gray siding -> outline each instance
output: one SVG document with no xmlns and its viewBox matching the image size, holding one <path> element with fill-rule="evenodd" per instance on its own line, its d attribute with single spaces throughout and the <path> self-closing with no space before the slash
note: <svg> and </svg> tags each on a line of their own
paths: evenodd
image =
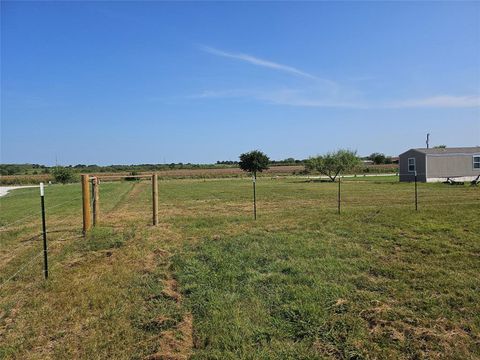
<svg viewBox="0 0 480 360">
<path fill-rule="evenodd" d="M 427 168 L 428 178 L 442 178 L 453 177 L 476 176 L 480 174 L 480 169 L 473 169 L 473 154 L 447 154 L 439 155 L 429 154 L 427 157 Z"/>
<path fill-rule="evenodd" d="M 416 162 L 417 180 L 422 182 L 426 182 L 426 155 L 418 151 L 412 149 L 404 153 L 399 156 L 399 180 L 403 182 L 407 182 L 414 181 L 415 176 L 414 172 L 408 172 L 408 158 L 415 158 Z"/>
</svg>

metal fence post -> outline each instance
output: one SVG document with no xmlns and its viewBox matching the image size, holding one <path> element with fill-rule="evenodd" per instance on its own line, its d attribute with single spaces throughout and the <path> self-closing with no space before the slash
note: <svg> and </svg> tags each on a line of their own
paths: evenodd
<svg viewBox="0 0 480 360">
<path fill-rule="evenodd" d="M 48 253 L 47 242 L 46 221 L 45 211 L 44 192 L 44 184 L 42 181 L 40 184 L 41 210 L 42 214 L 42 222 L 43 242 L 44 264 L 44 275 L 45 279 L 48 279 Z"/>
<path fill-rule="evenodd" d="M 153 225 L 157 225 L 158 223 L 158 180 L 156 172 L 155 174 L 152 174 L 152 193 L 153 213 Z"/>
<path fill-rule="evenodd" d="M 418 211 L 418 197 L 417 180 L 417 173 L 415 170 L 415 210 Z"/>
<path fill-rule="evenodd" d="M 256 214 L 256 173 L 254 173 L 253 178 L 253 191 L 254 207 L 254 219 L 255 221 L 257 217 Z"/>
<path fill-rule="evenodd" d="M 342 213 L 341 212 L 341 178 L 339 175 L 338 186 L 338 214 Z"/>
</svg>

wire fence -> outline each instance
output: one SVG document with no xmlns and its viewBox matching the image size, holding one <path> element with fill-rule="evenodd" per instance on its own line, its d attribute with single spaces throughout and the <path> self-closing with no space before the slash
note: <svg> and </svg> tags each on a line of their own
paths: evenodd
<svg viewBox="0 0 480 360">
<path fill-rule="evenodd" d="M 26 262 L 18 268 L 18 269 L 14 274 L 10 276 L 4 281 L 2 283 L 0 286 L 0 289 L 2 289 L 5 285 L 19 274 L 24 270 L 31 266 L 37 258 L 38 258 L 44 253 L 43 249 L 36 254 L 36 255 L 32 257 Z"/>
<path fill-rule="evenodd" d="M 10 227 L 15 224 L 23 222 L 28 219 L 34 218 L 38 219 L 39 215 L 39 211 L 34 212 L 36 213 L 31 213 L 30 215 L 26 216 L 12 222 L 6 224 L 0 227 L 0 231 L 4 231 L 9 230 Z M 80 200 L 80 196 L 79 198 L 71 199 L 62 203 L 51 206 L 48 207 L 50 213 L 52 210 L 73 202 L 76 202 Z M 52 212 L 51 215 L 55 215 Z"/>
<path fill-rule="evenodd" d="M 340 213 L 349 209 L 369 209 L 408 208 L 417 210 L 434 207 L 450 207 L 480 205 L 480 188 L 472 181 L 470 187 L 467 181 L 461 182 L 463 186 L 455 186 L 458 182 L 445 181 L 447 185 L 434 186 L 419 182 L 417 173 L 417 181 L 408 182 L 392 188 L 392 182 L 385 182 L 370 180 L 364 182 L 356 180 L 362 176 L 354 177 L 338 177 L 335 182 L 316 193 L 317 197 L 309 199 L 308 203 L 299 207 L 312 206 L 335 209 Z M 66 245 L 62 243 L 77 238 L 80 234 L 80 223 L 73 228 L 61 228 L 65 225 L 81 219 L 80 215 L 74 217 L 65 215 L 63 207 L 70 209 L 73 203 L 80 203 L 81 195 L 65 201 L 47 207 L 49 219 L 55 218 L 55 221 L 49 221 L 46 231 L 49 236 L 49 251 L 55 251 Z M 41 213 L 37 210 L 33 210 L 30 214 L 0 226 L 0 236 L 21 227 L 39 226 L 38 232 L 28 234 L 28 238 L 21 239 L 16 241 L 28 243 L 23 250 L 9 258 L 7 264 L 14 264 L 28 252 L 32 253 L 31 248 L 36 244 L 28 240 L 39 238 L 42 234 L 39 223 Z M 14 268 L 11 273 L 1 280 L 0 290 L 23 272 L 32 267 L 46 250 L 41 250 L 29 255 L 27 259 Z M 279 190 L 270 192 L 266 200 L 284 207 L 288 206 L 287 200 L 295 201 L 295 196 Z M 51 269 L 55 269 L 61 266 L 60 258 L 52 263 Z M 65 250 L 75 246 L 75 242 L 70 242 Z M 215 198 L 214 200 L 221 202 L 226 198 Z M 65 234 L 57 238 L 53 234 Z M 198 211 L 197 207 L 192 209 L 192 211 Z M 63 216 L 60 220 L 55 216 Z M 310 189 L 320 189 L 314 186 Z M 213 207 L 210 211 L 217 211 Z M 145 201 L 149 202 L 148 196 Z"/>
<path fill-rule="evenodd" d="M 42 201 L 42 208 L 38 207 L 38 210 L 33 212 L 28 215 L 7 223 L 0 227 L 0 234 L 2 237 L 2 242 L 5 242 L 11 232 L 20 228 L 26 230 L 26 234 L 18 236 L 17 231 L 12 234 L 16 241 L 15 242 L 24 244 L 18 254 L 8 254 L 8 260 L 5 267 L 9 267 L 8 264 L 14 263 L 18 262 L 19 258 L 25 257 L 25 253 L 31 252 L 31 248 L 35 246 L 35 242 L 29 241 L 39 238 L 43 235 L 66 232 L 68 233 L 58 239 L 49 239 L 50 244 L 54 244 L 59 241 L 65 240 L 70 236 L 69 229 L 63 229 L 59 227 L 72 220 L 72 217 L 65 215 L 62 207 L 70 207 L 70 205 L 79 201 L 81 197 L 75 197 L 66 201 L 48 206 L 49 219 L 55 219 L 48 222 L 48 228 L 43 232 L 40 225 L 42 217 L 42 211 L 45 216 L 43 198 Z M 33 266 L 42 255 L 46 255 L 51 248 L 48 249 L 45 242 L 45 247 L 41 251 L 37 251 L 26 260 L 16 267 L 12 274 L 3 279 L 0 285 L 0 290 L 8 284 L 8 283 Z M 37 225 L 38 230 L 32 233 L 28 230 Z M 58 216 L 62 216 L 58 222 Z"/>
<path fill-rule="evenodd" d="M 21 264 L 14 273 L 5 279 L 0 285 L 0 290 L 8 283 L 16 277 L 25 270 L 29 268 L 35 264 L 39 265 L 39 262 L 36 263 L 35 260 L 39 259 L 44 253 L 43 249 L 37 252 L 26 261 Z M 61 243 L 64 243 L 79 237 L 82 235 L 76 234 L 68 234 L 58 239 L 52 239 L 49 243 L 48 249 L 49 255 L 56 250 L 60 250 L 60 245 L 65 245 Z M 50 264 L 48 268 L 50 272 L 59 263 L 54 261 L 53 263 L 49 262 Z M 66 249 L 70 249 L 77 244 L 71 242 Z"/>
</svg>

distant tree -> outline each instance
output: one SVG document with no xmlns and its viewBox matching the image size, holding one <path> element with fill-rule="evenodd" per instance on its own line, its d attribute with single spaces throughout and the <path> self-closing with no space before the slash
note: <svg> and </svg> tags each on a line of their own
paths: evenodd
<svg viewBox="0 0 480 360">
<path fill-rule="evenodd" d="M 433 147 L 435 148 L 447 148 L 447 146 L 442 144 L 443 145 L 439 145 Z"/>
<path fill-rule="evenodd" d="M 256 178 L 257 172 L 261 172 L 268 169 L 270 160 L 268 156 L 262 152 L 257 150 L 254 150 L 249 152 L 241 154 L 240 157 L 239 167 L 244 171 L 251 173 L 253 176 L 253 189 L 254 211 L 254 218 L 256 221 Z"/>
<path fill-rule="evenodd" d="M 381 153 L 372 153 L 369 157 L 370 160 L 374 162 L 374 164 L 383 164 L 386 162 L 386 158 L 385 154 Z"/>
<path fill-rule="evenodd" d="M 315 170 L 324 175 L 328 176 L 333 183 L 339 174 L 350 170 L 360 163 L 360 160 L 355 151 L 341 149 L 336 152 L 331 152 L 322 156 L 312 157 L 305 163 L 305 170 L 308 172 Z"/>
<path fill-rule="evenodd" d="M 22 171 L 21 167 L 14 165 L 6 165 L 5 170 L 4 168 L 6 174 L 4 175 L 13 175 L 18 174 Z"/>
<path fill-rule="evenodd" d="M 75 181 L 75 175 L 71 167 L 62 167 L 58 166 L 53 169 L 52 173 L 55 181 L 64 184 Z"/>
<path fill-rule="evenodd" d="M 295 163 L 295 159 L 290 157 L 280 161 L 279 163 L 286 164 L 291 164 Z"/>
<path fill-rule="evenodd" d="M 219 165 L 235 165 L 239 163 L 235 161 L 225 160 L 227 161 L 217 161 L 216 164 Z"/>
</svg>

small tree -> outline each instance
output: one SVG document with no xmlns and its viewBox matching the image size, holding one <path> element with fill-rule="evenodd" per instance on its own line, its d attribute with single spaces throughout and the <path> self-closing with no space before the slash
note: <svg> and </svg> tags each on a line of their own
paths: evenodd
<svg viewBox="0 0 480 360">
<path fill-rule="evenodd" d="M 52 173 L 55 181 L 64 184 L 75 181 L 75 176 L 72 169 L 70 168 L 62 167 L 58 166 L 54 168 Z"/>
<path fill-rule="evenodd" d="M 360 158 L 356 155 L 356 151 L 345 150 L 341 149 L 336 152 L 331 152 L 326 154 L 322 156 L 312 157 L 307 161 L 305 167 L 308 172 L 315 170 L 324 175 L 328 176 L 333 183 L 336 178 L 340 173 L 348 171 L 352 169 L 360 163 Z"/>
<path fill-rule="evenodd" d="M 373 163 L 378 165 L 379 164 L 383 164 L 386 162 L 386 158 L 385 154 L 381 153 L 372 153 L 369 157 L 370 160 L 374 162 Z"/>
<path fill-rule="evenodd" d="M 253 176 L 253 185 L 254 207 L 254 218 L 256 221 L 256 178 L 257 172 L 261 172 L 268 169 L 270 160 L 269 157 L 262 152 L 257 150 L 254 150 L 240 155 L 240 159 L 239 166 L 241 170 L 251 173 Z"/>
<path fill-rule="evenodd" d="M 270 161 L 267 155 L 257 150 L 255 150 L 250 152 L 241 154 L 240 157 L 239 167 L 244 171 L 249 172 L 256 178 L 257 172 L 261 172 L 269 168 L 269 163 Z"/>
</svg>

